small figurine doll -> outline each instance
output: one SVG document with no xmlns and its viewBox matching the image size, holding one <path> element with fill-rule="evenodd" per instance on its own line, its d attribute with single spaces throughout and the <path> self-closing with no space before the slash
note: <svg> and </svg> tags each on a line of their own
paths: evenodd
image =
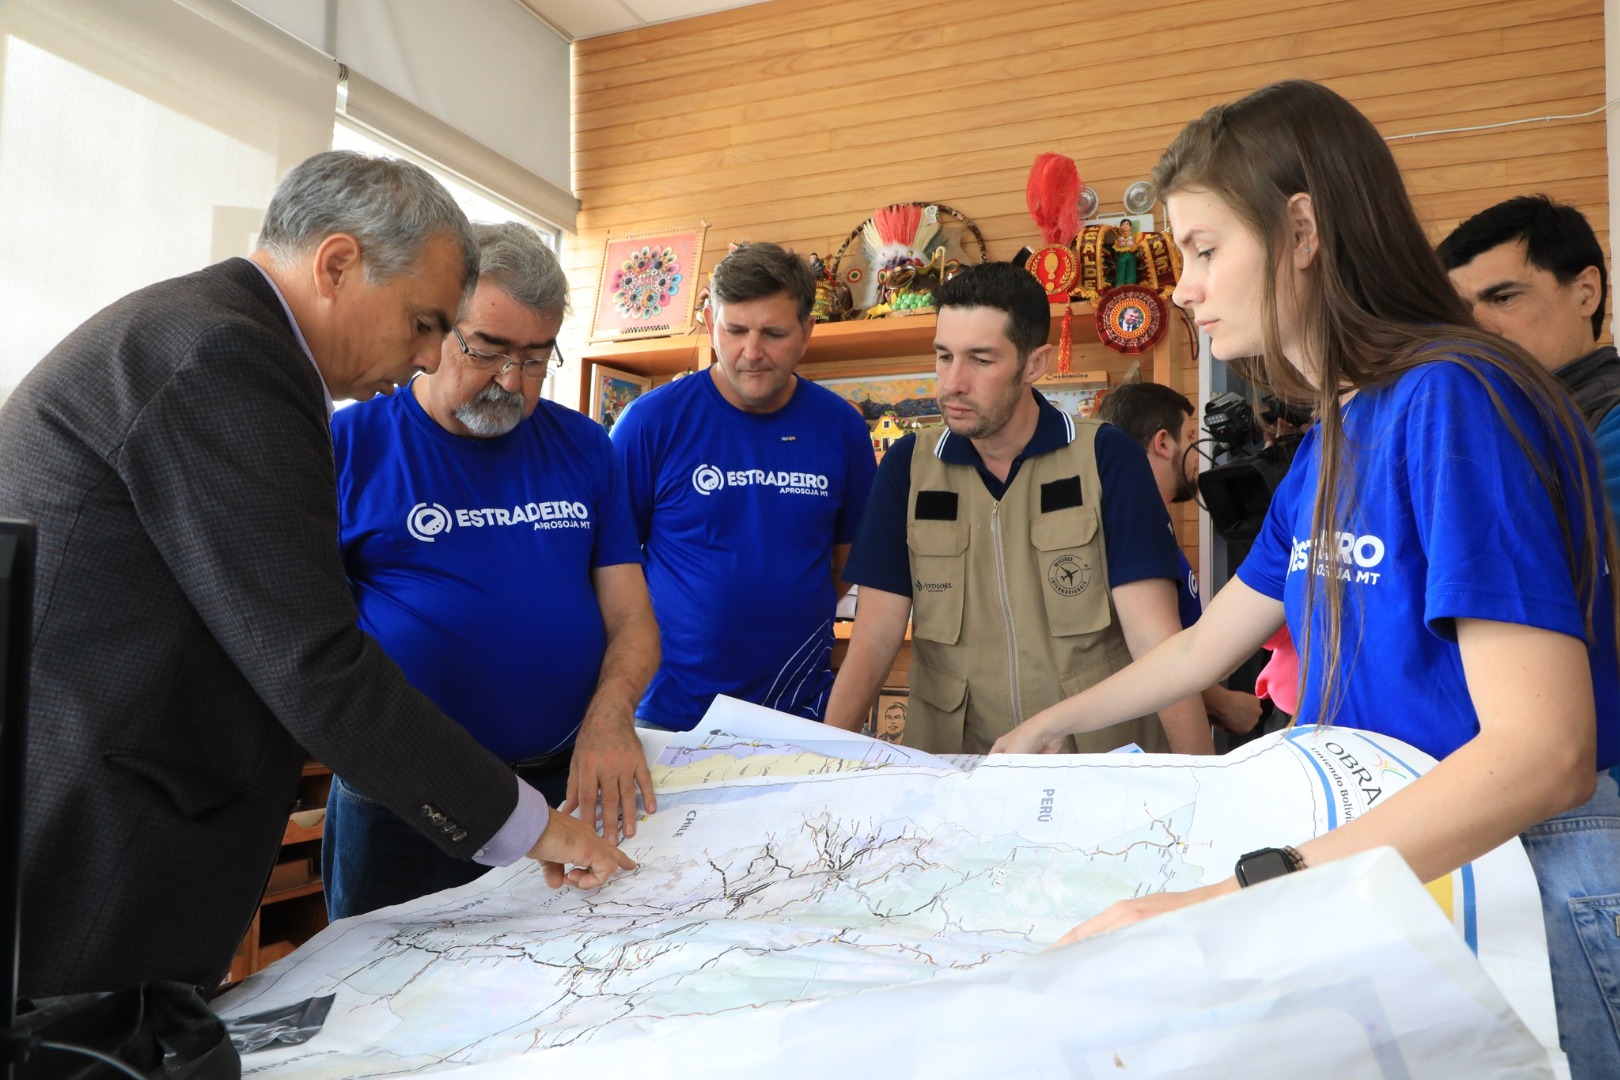
<svg viewBox="0 0 1620 1080">
<path fill-rule="evenodd" d="M 1138 268 L 1137 241 L 1134 231 L 1134 225 L 1130 218 L 1123 218 L 1114 233 L 1113 247 L 1115 254 L 1113 279 L 1112 284 L 1116 286 L 1137 284 L 1138 278 Z"/>
</svg>

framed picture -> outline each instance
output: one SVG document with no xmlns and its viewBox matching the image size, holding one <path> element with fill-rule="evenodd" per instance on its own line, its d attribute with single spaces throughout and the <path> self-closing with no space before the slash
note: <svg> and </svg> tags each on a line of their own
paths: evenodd
<svg viewBox="0 0 1620 1080">
<path fill-rule="evenodd" d="M 885 742 L 903 745 L 909 700 L 909 690 L 904 687 L 885 687 L 882 688 L 862 733 Z"/>
<path fill-rule="evenodd" d="M 1091 371 L 1078 371 L 1066 376 L 1048 376 L 1036 382 L 1036 388 L 1055 407 L 1068 415 L 1078 418 L 1088 418 L 1093 416 L 1101 399 L 1109 390 L 1108 373 L 1104 370 Z"/>
<path fill-rule="evenodd" d="M 591 333 L 592 340 L 615 340 L 683 334 L 691 329 L 705 226 L 635 234 L 606 240 Z"/>
<path fill-rule="evenodd" d="M 935 399 L 936 379 L 932 371 L 925 373 L 909 373 L 862 377 L 846 377 L 818 380 L 819 385 L 831 390 L 861 412 L 871 434 L 873 449 L 879 460 L 890 445 L 908 433 L 944 423 Z"/>
<path fill-rule="evenodd" d="M 651 382 L 649 378 L 599 364 L 592 364 L 591 416 L 610 431 L 618 418 L 633 400 L 649 389 Z"/>
<path fill-rule="evenodd" d="M 925 373 L 908 373 L 861 377 L 842 377 L 817 380 L 820 385 L 830 390 L 859 409 L 870 424 L 876 424 L 885 414 L 892 414 L 904 424 L 918 419 L 926 425 L 942 422 L 936 399 L 936 378 L 932 370 Z"/>
</svg>

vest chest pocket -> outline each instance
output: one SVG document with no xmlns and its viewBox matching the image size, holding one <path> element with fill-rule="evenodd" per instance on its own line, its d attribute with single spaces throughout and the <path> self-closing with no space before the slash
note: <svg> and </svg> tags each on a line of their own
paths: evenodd
<svg viewBox="0 0 1620 1080">
<path fill-rule="evenodd" d="M 960 639 L 966 576 L 966 549 L 968 545 L 968 526 L 961 522 L 912 520 L 906 525 L 913 594 L 912 634 L 917 638 L 954 645 Z"/>
<path fill-rule="evenodd" d="M 1058 637 L 1099 632 L 1111 623 L 1110 605 L 1107 594 L 1107 576 L 1096 509 L 1088 506 L 1069 508 L 1041 515 L 1031 524 L 1031 542 L 1036 551 L 1037 573 L 1051 633 Z"/>
</svg>

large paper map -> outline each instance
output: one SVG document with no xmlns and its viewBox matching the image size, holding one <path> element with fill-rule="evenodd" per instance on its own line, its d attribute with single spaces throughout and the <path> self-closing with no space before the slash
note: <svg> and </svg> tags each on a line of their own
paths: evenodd
<svg viewBox="0 0 1620 1080">
<path fill-rule="evenodd" d="M 338 924 L 220 1001 L 222 1014 L 251 1012 L 325 992 L 338 994 L 326 1031 L 310 1044 L 249 1057 L 248 1075 L 302 1078 L 405 1075 L 659 1032 L 695 1018 L 785 1009 L 861 991 L 981 972 L 1051 945 L 1066 930 L 1119 899 L 1222 880 L 1243 851 L 1316 835 L 1388 797 L 1428 763 L 1407 746 L 1349 731 L 1274 737 L 1218 759 L 1141 756 L 989 758 L 968 772 L 900 748 L 791 722 L 727 702 L 704 725 L 658 749 L 659 812 L 643 818 L 625 848 L 641 865 L 594 893 L 548 891 L 532 863 L 496 870 L 471 885 Z M 1429 888 L 1462 938 L 1479 953 L 1527 1024 L 1545 1041 L 1552 1016 L 1533 880 L 1515 845 Z"/>
</svg>

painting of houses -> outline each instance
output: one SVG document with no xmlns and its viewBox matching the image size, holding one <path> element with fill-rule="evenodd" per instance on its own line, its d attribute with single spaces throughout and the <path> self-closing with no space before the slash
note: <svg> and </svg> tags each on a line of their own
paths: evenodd
<svg viewBox="0 0 1620 1080">
<path fill-rule="evenodd" d="M 931 372 L 924 374 L 907 374 L 861 378 L 839 378 L 818 380 L 820 384 L 858 408 L 870 426 L 879 423 L 886 414 L 893 414 L 898 422 L 905 424 L 908 430 L 913 419 L 929 426 L 939 424 L 941 418 L 935 399 L 935 377 Z"/>
<path fill-rule="evenodd" d="M 911 429 L 901 424 L 896 414 L 890 412 L 884 414 L 871 429 L 874 450 L 879 453 L 887 450 L 893 443 L 906 434 Z"/>
</svg>

